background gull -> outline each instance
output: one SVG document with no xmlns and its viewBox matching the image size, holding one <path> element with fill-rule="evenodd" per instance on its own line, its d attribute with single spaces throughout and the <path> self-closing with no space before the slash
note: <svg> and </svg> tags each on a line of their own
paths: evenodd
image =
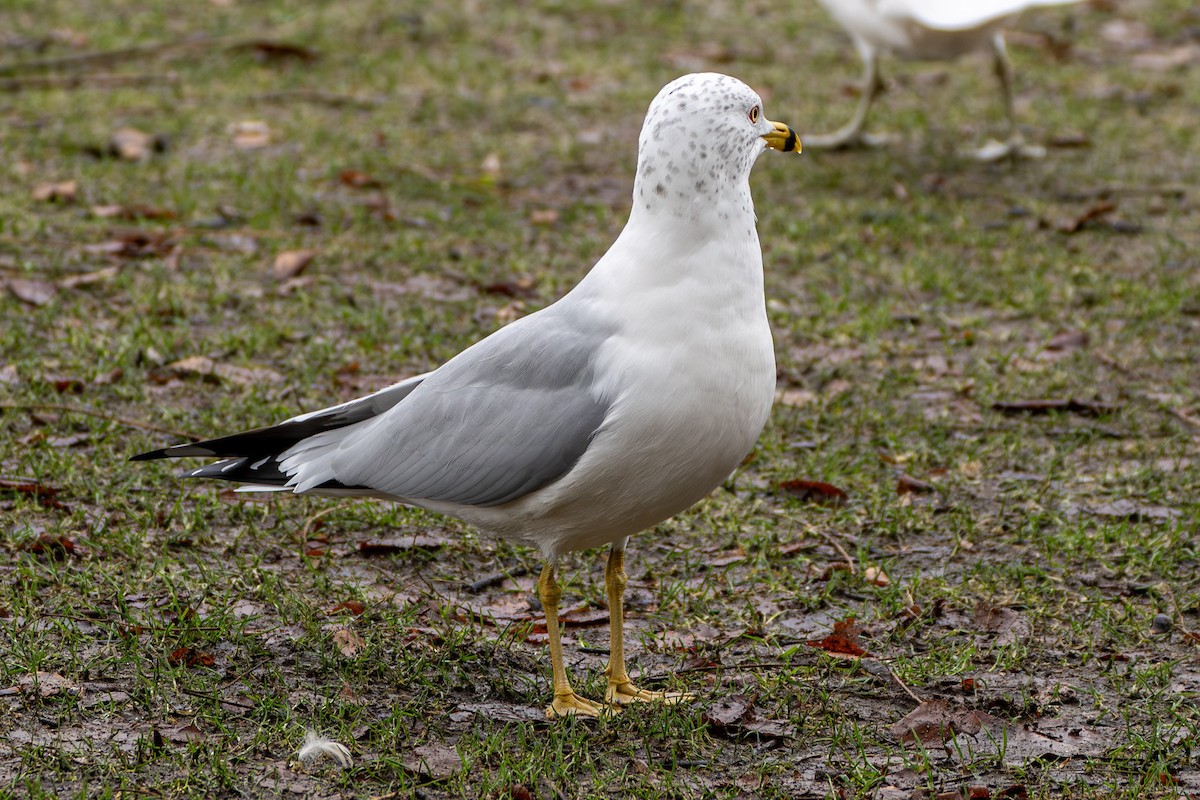
<svg viewBox="0 0 1200 800">
<path fill-rule="evenodd" d="M 1013 97 L 1013 70 L 1004 41 L 1003 28 L 1012 23 L 1021 12 L 1032 7 L 1072 4 L 1078 0 L 900 0 L 819 0 L 829 13 L 851 36 L 865 66 L 860 101 L 853 118 L 846 126 L 831 134 L 804 137 L 811 147 L 836 148 L 883 144 L 887 137 L 873 136 L 864 132 L 866 118 L 873 101 L 883 89 L 878 66 L 879 53 L 890 53 L 903 58 L 922 60 L 952 59 L 976 50 L 989 49 L 1002 94 L 1008 130 L 1005 142 L 990 142 L 974 154 L 984 160 L 995 160 L 1009 155 L 1044 156 L 1044 149 L 1024 144 L 1017 129 Z"/>
<path fill-rule="evenodd" d="M 210 455 L 225 459 L 185 474 L 248 483 L 247 488 L 335 496 L 369 496 L 390 499 L 452 515 L 507 538 L 538 547 L 547 560 L 538 584 L 550 638 L 554 696 L 547 715 L 599 715 L 605 707 L 574 694 L 565 673 L 557 614 L 560 592 L 555 580 L 555 562 L 562 552 L 612 544 L 606 575 L 612 636 L 606 703 L 680 699 L 681 695 L 638 689 L 628 677 L 623 652 L 624 552 L 628 538 L 699 501 L 729 475 L 753 445 L 767 419 L 775 390 L 775 361 L 763 290 L 762 258 L 747 177 L 764 148 L 798 152 L 800 144 L 790 127 L 765 119 L 760 98 L 740 80 L 708 72 L 685 76 L 665 86 L 651 104 L 642 129 L 630 217 L 620 236 L 585 278 L 558 302 L 495 332 L 438 368 L 354 401 L 293 418 L 278 425 L 134 456 L 134 460 Z"/>
</svg>

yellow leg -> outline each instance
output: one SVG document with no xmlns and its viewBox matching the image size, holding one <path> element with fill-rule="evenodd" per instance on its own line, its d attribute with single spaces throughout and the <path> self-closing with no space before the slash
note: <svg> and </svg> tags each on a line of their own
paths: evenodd
<svg viewBox="0 0 1200 800">
<path fill-rule="evenodd" d="M 691 699 L 691 694 L 672 692 L 660 692 L 640 689 L 632 683 L 626 670 L 623 643 L 623 597 L 627 583 L 627 577 L 624 567 L 624 549 L 614 546 L 610 553 L 606 569 L 606 586 L 610 617 L 610 657 L 606 672 L 609 681 L 604 701 L 614 705 L 623 705 L 635 702 L 658 702 L 673 703 Z"/>
<path fill-rule="evenodd" d="M 575 715 L 597 717 L 606 711 L 603 707 L 576 694 L 569 684 L 564 665 L 558 612 L 561 591 L 554 577 L 555 562 L 551 560 L 546 563 L 539 578 L 538 588 L 546 619 L 553 673 L 553 701 L 546 709 L 547 718 L 553 718 Z"/>
</svg>

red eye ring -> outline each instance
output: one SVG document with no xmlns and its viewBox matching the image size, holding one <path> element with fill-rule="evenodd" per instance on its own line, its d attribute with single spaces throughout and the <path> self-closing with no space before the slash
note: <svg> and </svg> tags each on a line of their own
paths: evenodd
<svg viewBox="0 0 1200 800">
<path fill-rule="evenodd" d="M 749 119 L 752 124 L 757 124 L 760 116 L 760 108 L 756 105 L 750 109 L 749 114 Z"/>
</svg>

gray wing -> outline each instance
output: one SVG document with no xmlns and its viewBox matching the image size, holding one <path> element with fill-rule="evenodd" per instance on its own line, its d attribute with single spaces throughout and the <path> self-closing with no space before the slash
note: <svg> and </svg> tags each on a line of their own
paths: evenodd
<svg viewBox="0 0 1200 800">
<path fill-rule="evenodd" d="M 430 374 L 398 405 L 348 434 L 330 457 L 328 477 L 344 485 L 364 487 L 399 498 L 492 507 L 510 502 L 547 484 L 569 471 L 584 453 L 608 412 L 609 404 L 595 389 L 595 358 L 600 345 L 614 330 L 589 317 L 583 303 L 564 309 L 561 302 L 506 327 L 468 349 Z"/>
</svg>

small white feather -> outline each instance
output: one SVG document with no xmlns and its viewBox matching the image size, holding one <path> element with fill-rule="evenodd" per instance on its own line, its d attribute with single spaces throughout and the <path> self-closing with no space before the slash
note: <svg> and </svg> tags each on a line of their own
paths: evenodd
<svg viewBox="0 0 1200 800">
<path fill-rule="evenodd" d="M 299 759 L 307 765 L 311 765 L 326 757 L 333 759 L 343 768 L 348 768 L 353 764 L 350 752 L 344 745 L 320 735 L 310 730 L 306 732 L 303 744 L 299 752 Z"/>
</svg>

